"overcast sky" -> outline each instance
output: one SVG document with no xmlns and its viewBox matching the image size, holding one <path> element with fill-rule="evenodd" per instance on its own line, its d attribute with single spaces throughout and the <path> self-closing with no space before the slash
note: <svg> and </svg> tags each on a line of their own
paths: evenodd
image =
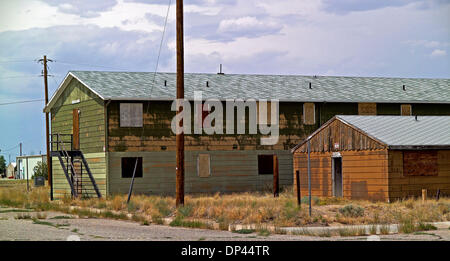
<svg viewBox="0 0 450 261">
<path fill-rule="evenodd" d="M 370 76 L 436 78 L 450 78 L 450 0 L 229 0 L 185 0 L 185 72 L 216 73 L 221 62 L 226 73 Z M 51 96 L 68 70 L 105 70 L 154 71 L 169 0 L 106 0 L 102 1 L 80 0 L 69 1 L 61 0 L 16 0 L 0 2 L 0 103 L 44 98 L 43 77 L 38 77 L 43 67 L 34 61 L 45 54 L 56 61 L 49 64 L 52 76 L 49 80 Z M 11 149 L 20 142 L 24 143 L 24 153 L 29 154 L 45 150 L 45 138 L 43 106 L 42 101 L 24 104 L 10 105 L 0 105 L 0 147 L 2 155 L 14 157 L 18 154 L 18 148 Z M 175 72 L 175 0 L 172 0 L 166 33 L 161 52 L 161 58 L 158 71 Z"/>
</svg>

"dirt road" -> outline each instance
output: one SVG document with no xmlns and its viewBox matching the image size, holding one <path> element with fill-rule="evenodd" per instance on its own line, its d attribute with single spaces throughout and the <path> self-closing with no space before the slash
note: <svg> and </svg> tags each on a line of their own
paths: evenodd
<svg viewBox="0 0 450 261">
<path fill-rule="evenodd" d="M 135 222 L 103 219 L 81 219 L 65 214 L 53 212 L 49 212 L 41 213 L 40 219 L 34 221 L 29 217 L 36 217 L 37 212 L 17 212 L 20 210 L 8 208 L 0 208 L 0 240 L 51 241 L 79 240 L 83 241 L 104 240 L 112 240 L 116 241 L 127 240 L 163 241 L 167 240 L 172 241 L 200 241 L 204 240 L 209 241 L 251 241 L 255 240 L 260 241 L 306 241 L 329 240 L 333 241 L 352 240 L 367 240 L 368 236 L 348 237 L 320 237 L 285 235 L 259 235 L 258 233 L 242 234 L 225 231 L 198 229 L 193 229 L 154 225 L 145 226 Z M 410 234 L 380 235 L 381 240 L 423 240 L 430 241 L 443 240 L 450 241 L 450 231 L 448 228 L 433 231 L 421 232 Z M 16 219 L 20 217 L 25 219 Z"/>
</svg>

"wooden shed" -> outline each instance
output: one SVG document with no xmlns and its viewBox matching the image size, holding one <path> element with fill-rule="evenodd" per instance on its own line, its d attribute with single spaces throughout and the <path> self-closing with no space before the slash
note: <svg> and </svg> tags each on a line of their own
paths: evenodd
<svg viewBox="0 0 450 261">
<path fill-rule="evenodd" d="M 294 155 L 294 178 L 299 171 L 301 195 L 308 195 L 308 142 L 309 146 L 311 182 L 311 195 L 316 196 L 328 196 L 343 197 L 349 199 L 365 199 L 377 201 L 390 201 L 420 195 L 423 188 L 431 195 L 435 195 L 439 189 L 441 195 L 450 195 L 450 116 L 335 116 L 306 139 L 291 150 Z"/>
</svg>

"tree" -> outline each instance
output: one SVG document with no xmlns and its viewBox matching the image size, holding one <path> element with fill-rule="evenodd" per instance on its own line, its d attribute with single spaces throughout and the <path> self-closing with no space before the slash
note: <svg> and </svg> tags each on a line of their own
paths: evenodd
<svg viewBox="0 0 450 261">
<path fill-rule="evenodd" d="M 47 164 L 45 162 L 39 161 L 36 166 L 35 166 L 33 170 L 34 174 L 32 178 L 39 176 L 41 176 L 45 178 L 47 181 L 48 175 Z"/>
<path fill-rule="evenodd" d="M 5 174 L 6 172 L 6 161 L 3 155 L 0 155 L 0 174 Z"/>
</svg>

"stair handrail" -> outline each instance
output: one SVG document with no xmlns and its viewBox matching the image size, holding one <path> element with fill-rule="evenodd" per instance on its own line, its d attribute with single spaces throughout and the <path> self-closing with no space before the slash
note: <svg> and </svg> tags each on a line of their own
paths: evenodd
<svg viewBox="0 0 450 261">
<path fill-rule="evenodd" d="M 77 177 L 75 169 L 72 163 L 69 159 L 70 159 L 70 156 L 66 150 L 64 146 L 64 142 L 60 139 L 60 135 L 58 132 L 57 137 L 58 135 L 57 141 L 61 142 L 61 146 L 64 157 L 66 157 L 71 169 L 72 177 L 76 182 L 78 185 L 78 177 Z M 75 196 L 77 196 L 76 194 Z"/>
</svg>

